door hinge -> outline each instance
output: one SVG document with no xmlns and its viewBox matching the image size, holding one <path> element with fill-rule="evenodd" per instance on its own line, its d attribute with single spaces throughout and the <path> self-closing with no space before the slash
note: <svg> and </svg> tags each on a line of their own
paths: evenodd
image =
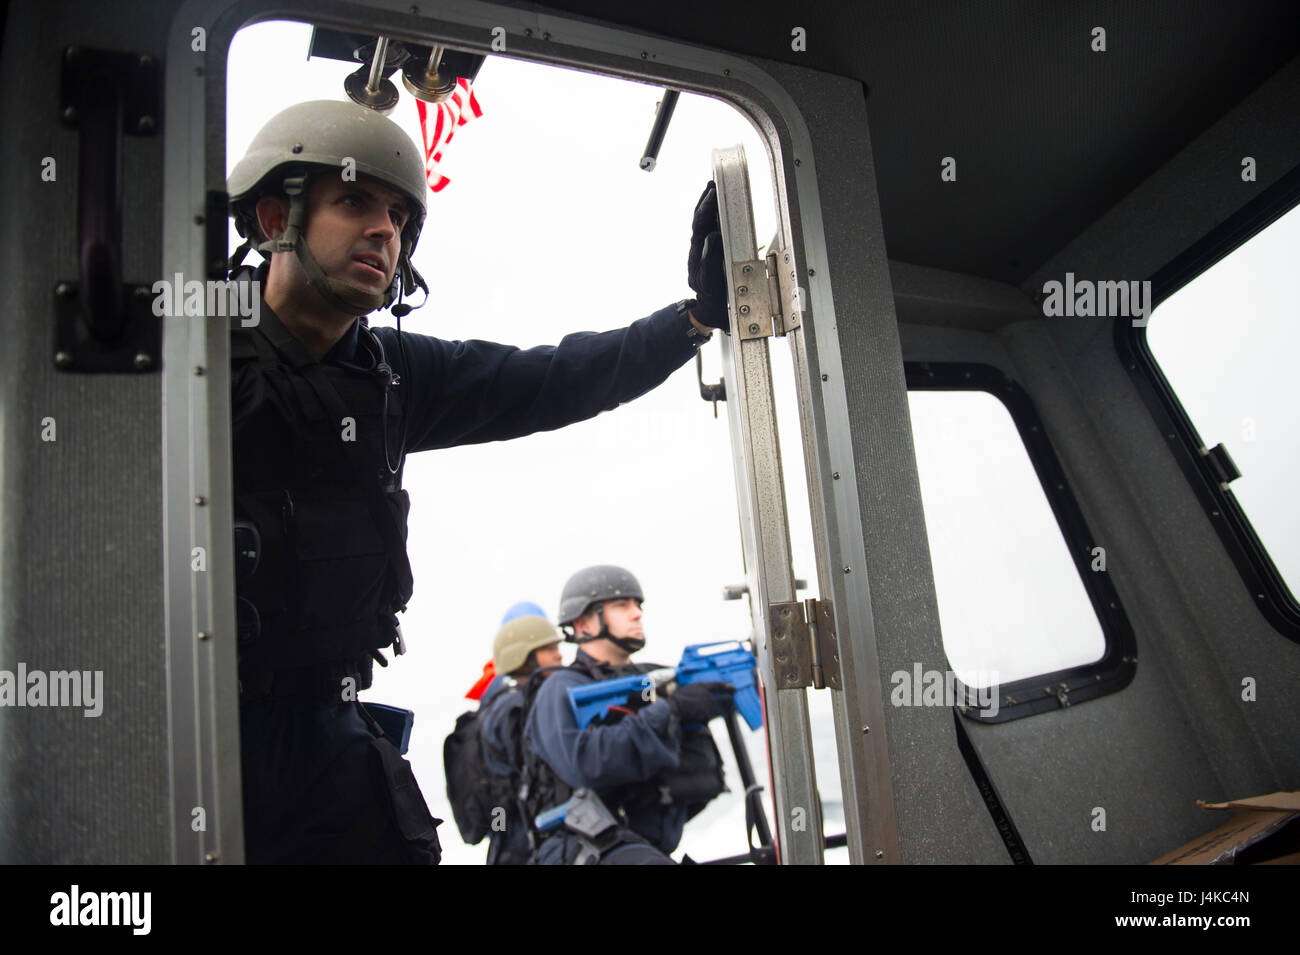
<svg viewBox="0 0 1300 955">
<path fill-rule="evenodd" d="M 736 304 L 734 327 L 736 334 L 743 340 L 784 335 L 800 326 L 804 295 L 797 283 L 793 257 L 789 250 L 773 250 L 763 259 L 755 259 L 734 263 L 732 268 L 734 300 Z"/>
<path fill-rule="evenodd" d="M 831 604 L 815 598 L 772 604 L 768 613 L 771 624 L 773 667 L 778 690 L 802 687 L 841 689 L 841 680 L 833 608 Z"/>
</svg>

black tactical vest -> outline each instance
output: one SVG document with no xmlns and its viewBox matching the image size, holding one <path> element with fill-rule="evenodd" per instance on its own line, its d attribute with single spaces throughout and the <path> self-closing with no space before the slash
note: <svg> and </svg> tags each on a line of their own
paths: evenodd
<svg viewBox="0 0 1300 955">
<path fill-rule="evenodd" d="M 321 364 L 263 303 L 259 326 L 231 331 L 235 517 L 253 523 L 261 540 L 256 569 L 238 580 L 241 672 L 294 669 L 364 661 L 367 674 L 371 652 L 395 643 L 398 611 L 404 609 L 413 589 L 405 547 L 409 497 L 401 488 L 401 406 L 387 370 L 379 368 L 382 346 L 364 323 L 358 331 L 361 344 L 357 360 L 370 368 Z M 398 473 L 390 473 L 385 456 L 384 412 L 390 451 Z"/>
<path fill-rule="evenodd" d="M 688 820 L 698 814 L 714 798 L 726 790 L 721 757 L 710 731 L 704 730 L 682 734 L 678 767 L 662 771 L 652 779 L 598 792 L 607 807 L 624 818 L 673 803 L 686 807 Z M 524 754 L 524 801 L 530 824 L 537 815 L 566 801 L 573 790 L 521 739 L 521 750 Z M 592 668 L 577 660 L 568 667 L 599 681 L 661 669 L 657 664 L 632 664 L 616 668 L 602 665 Z M 530 681 L 520 722 L 521 727 L 526 723 L 528 711 L 543 680 L 538 677 L 546 671 L 538 671 Z M 620 722 L 626 714 L 612 709 L 602 720 L 608 724 Z"/>
</svg>

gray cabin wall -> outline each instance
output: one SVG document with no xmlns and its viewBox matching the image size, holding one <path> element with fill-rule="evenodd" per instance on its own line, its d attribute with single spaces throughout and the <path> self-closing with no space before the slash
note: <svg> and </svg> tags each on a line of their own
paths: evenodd
<svg viewBox="0 0 1300 955">
<path fill-rule="evenodd" d="M 865 544 L 871 612 L 879 658 L 878 682 L 883 699 L 888 700 L 891 673 L 921 665 L 946 670 L 916 469 L 898 333 L 876 195 L 867 110 L 860 85 L 809 71 L 764 61 L 763 67 L 788 90 L 802 110 L 813 140 L 842 367 L 820 366 L 823 372 L 843 378 L 848 399 L 851 448 L 842 445 L 843 436 L 831 437 L 831 460 L 853 453 Z M 958 751 L 951 712 L 942 708 L 885 706 L 883 711 L 901 861 L 907 863 L 1002 863 L 1009 860 Z"/>
<path fill-rule="evenodd" d="M 1079 705 L 997 725 L 968 724 L 971 737 L 1034 859 L 1040 862 L 1144 862 L 1175 848 L 1222 821 L 1196 808 L 1197 798 L 1211 801 L 1295 788 L 1300 782 L 1300 698 L 1291 691 L 1300 675 L 1300 646 L 1278 633 L 1260 613 L 1118 355 L 1111 321 L 1043 317 L 1029 296 L 1045 281 L 1071 271 L 1080 277 L 1135 278 L 1148 276 L 1259 193 L 1239 182 L 1240 156 L 1262 156 L 1260 190 L 1300 162 L 1300 132 L 1289 106 L 1300 96 L 1300 64 L 1293 62 L 1141 186 L 1020 289 L 892 262 L 904 356 L 909 361 L 983 361 L 1013 375 L 1030 395 L 1097 545 L 1106 546 L 1108 571 L 1136 634 L 1139 664 L 1132 684 L 1115 693 Z M 1098 833 L 1090 826 L 1096 806 L 1106 809 L 1107 829 Z M 1242 701 L 1244 677 L 1258 681 L 1257 700 Z"/>
<path fill-rule="evenodd" d="M 1056 320 L 1024 316 L 1033 303 L 1009 285 L 996 294 L 985 285 L 968 287 L 969 302 L 943 295 L 954 319 L 966 310 L 989 311 L 1000 298 L 1007 309 L 1001 331 L 977 331 L 936 322 L 934 309 L 917 309 L 916 302 L 932 303 L 961 280 L 945 273 L 895 266 L 904 276 L 899 315 L 922 315 L 927 323 L 902 325 L 905 358 L 910 361 L 959 361 L 992 364 L 1014 379 L 1028 392 L 1096 543 L 1106 547 L 1109 572 L 1137 634 L 1139 663 L 1133 682 L 1117 692 L 1074 706 L 998 724 L 966 723 L 968 734 L 1035 862 L 1147 862 L 1196 834 L 1204 816 L 1193 801 L 1216 786 L 1216 767 L 1206 751 L 1201 724 L 1189 712 L 1176 664 L 1158 638 L 1169 617 L 1152 613 L 1141 595 L 1170 572 L 1144 530 L 1140 509 L 1085 406 L 1074 363 L 1061 353 L 1046 326 Z M 1109 401 L 1119 417 L 1133 418 L 1135 394 Z M 1106 811 L 1106 830 L 1091 827 L 1097 807 Z M 1092 337 L 1109 341 L 1109 323 L 1096 323 Z M 1113 349 L 1100 360 L 1117 364 Z"/>
<path fill-rule="evenodd" d="M 7 132 L 0 165 L 8 187 L 0 230 L 0 301 L 10 320 L 0 367 L 0 669 L 102 671 L 102 713 L 88 718 L 82 708 L 0 706 L 0 863 L 158 863 L 171 859 L 163 605 L 160 377 L 159 373 L 86 374 L 57 372 L 54 363 L 54 284 L 78 276 L 78 132 L 59 122 L 63 48 L 75 44 L 161 56 L 167 22 L 162 3 L 112 5 L 88 0 L 58 4 L 9 4 L 0 72 L 9 93 L 0 104 L 0 118 Z M 151 282 L 158 272 L 163 149 L 161 137 L 123 137 L 123 273 L 126 281 Z M 55 159 L 55 181 L 41 180 L 42 162 L 47 156 Z M 41 440 L 46 418 L 53 419 L 55 441 Z"/>
</svg>

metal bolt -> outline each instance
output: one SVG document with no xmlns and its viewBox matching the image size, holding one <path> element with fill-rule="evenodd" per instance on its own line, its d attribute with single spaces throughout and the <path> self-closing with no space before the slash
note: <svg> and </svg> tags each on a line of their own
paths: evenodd
<svg viewBox="0 0 1300 955">
<path fill-rule="evenodd" d="M 531 28 L 525 28 L 524 32 L 525 36 L 530 37 L 532 36 L 532 32 Z"/>
<path fill-rule="evenodd" d="M 196 506 L 202 506 L 206 504 L 206 498 L 203 496 L 197 496 L 193 499 Z"/>
<path fill-rule="evenodd" d="M 870 730 L 870 729 L 869 725 L 864 725 L 861 731 L 865 734 L 869 734 Z"/>
<path fill-rule="evenodd" d="M 838 471 L 834 471 L 832 477 L 833 475 L 833 479 L 837 480 L 840 478 L 840 474 Z"/>
<path fill-rule="evenodd" d="M 745 295 L 749 292 L 747 286 L 742 285 L 737 288 L 737 295 Z"/>
<path fill-rule="evenodd" d="M 205 374 L 205 370 L 203 366 L 196 366 L 194 369 L 194 374 L 197 376 L 202 376 Z"/>
<path fill-rule="evenodd" d="M 551 38 L 551 34 L 548 32 L 543 32 L 542 37 L 544 41 L 549 41 Z"/>
<path fill-rule="evenodd" d="M 844 565 L 842 569 L 843 573 L 847 574 L 851 572 L 851 567 L 848 565 Z"/>
<path fill-rule="evenodd" d="M 205 863 L 210 864 L 217 862 L 219 858 L 218 853 L 211 851 L 206 851 L 204 858 Z"/>
<path fill-rule="evenodd" d="M 815 276 L 815 269 L 811 268 L 809 268 L 808 273 L 810 277 Z"/>
<path fill-rule="evenodd" d="M 138 298 L 143 298 L 148 297 L 152 294 L 151 289 L 147 286 L 135 286 L 132 293 Z"/>
<path fill-rule="evenodd" d="M 748 305 L 742 304 L 739 309 L 742 314 L 748 314 L 750 309 Z"/>
<path fill-rule="evenodd" d="M 58 351 L 54 357 L 56 365 L 60 367 L 69 367 L 73 362 L 73 358 L 71 354 L 65 351 Z"/>
<path fill-rule="evenodd" d="M 748 328 L 750 334 L 757 334 L 759 331 L 759 325 L 756 323 L 751 323 Z"/>
<path fill-rule="evenodd" d="M 744 265 L 742 268 L 742 272 L 747 275 L 753 272 L 752 266 L 748 265 Z"/>
<path fill-rule="evenodd" d="M 797 167 L 801 165 L 801 160 L 795 157 L 794 161 L 794 165 Z"/>
<path fill-rule="evenodd" d="M 144 115 L 139 118 L 137 125 L 138 132 L 145 133 L 153 131 L 155 127 L 155 121 L 152 116 Z"/>
<path fill-rule="evenodd" d="M 137 370 L 146 370 L 152 366 L 152 359 L 149 355 L 142 353 L 137 353 L 134 357 L 134 365 Z"/>
<path fill-rule="evenodd" d="M 66 282 L 59 282 L 56 286 L 55 291 L 56 295 L 61 298 L 69 298 L 73 296 L 74 290 L 71 284 Z"/>
<path fill-rule="evenodd" d="M 152 66 L 154 62 L 153 58 L 148 55 L 141 55 L 138 61 L 140 66 L 144 68 L 148 68 Z"/>
<path fill-rule="evenodd" d="M 62 115 L 63 115 L 64 120 L 70 123 L 76 123 L 78 119 L 78 111 L 73 107 L 70 106 L 65 108 Z"/>
<path fill-rule="evenodd" d="M 298 154 L 302 153 L 304 147 L 302 143 L 295 143 L 291 148 L 291 153 Z"/>
<path fill-rule="evenodd" d="M 201 214 L 196 214 L 193 220 L 195 225 L 203 225 L 205 221 L 205 217 Z"/>
<path fill-rule="evenodd" d="M 197 634 L 198 639 L 201 641 L 205 641 L 209 639 L 211 635 L 210 631 L 200 630 Z"/>
<path fill-rule="evenodd" d="M 723 75 L 726 76 L 730 76 L 731 72 L 730 69 L 724 69 L 723 71 Z"/>
<path fill-rule="evenodd" d="M 884 854 L 882 850 L 877 849 L 875 852 L 875 858 L 879 859 L 883 858 Z"/>
<path fill-rule="evenodd" d="M 640 56 L 643 60 L 648 58 L 648 54 L 646 51 L 642 51 L 640 55 Z"/>
</svg>

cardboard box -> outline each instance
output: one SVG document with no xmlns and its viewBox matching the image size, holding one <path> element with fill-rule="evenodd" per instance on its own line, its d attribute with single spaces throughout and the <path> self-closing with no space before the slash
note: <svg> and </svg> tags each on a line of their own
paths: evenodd
<svg viewBox="0 0 1300 955">
<path fill-rule="evenodd" d="M 1205 810 L 1238 812 L 1232 819 L 1210 832 L 1155 860 L 1152 865 L 1223 865 L 1255 863 L 1266 864 L 1300 864 L 1300 852 L 1296 852 L 1296 842 L 1300 837 L 1300 824 L 1283 833 L 1293 820 L 1300 816 L 1300 791 L 1277 793 L 1218 803 L 1207 803 L 1198 799 L 1198 804 Z M 1248 849 L 1252 849 L 1249 858 L 1241 858 Z"/>
</svg>

